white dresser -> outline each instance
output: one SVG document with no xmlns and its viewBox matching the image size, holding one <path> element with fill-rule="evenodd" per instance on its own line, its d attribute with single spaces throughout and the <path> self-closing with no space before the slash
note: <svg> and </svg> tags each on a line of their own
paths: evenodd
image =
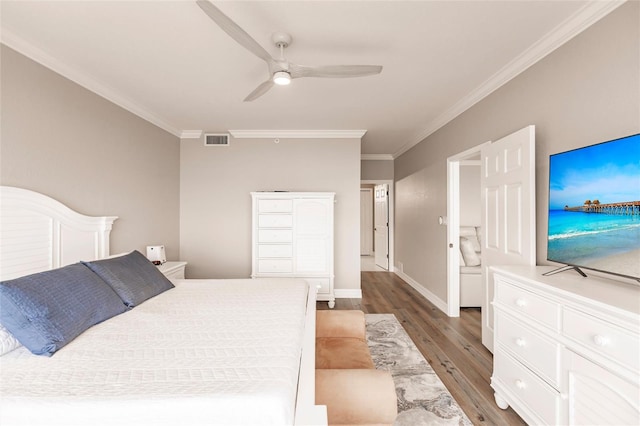
<svg viewBox="0 0 640 426">
<path fill-rule="evenodd" d="M 569 425 L 640 425 L 640 287 L 591 275 L 586 279 L 571 270 L 547 277 L 541 275 L 552 267 L 505 266 L 494 267 L 495 277 L 494 369 L 491 384 L 494 390 L 497 405 L 505 410 L 510 405 L 528 424 Z"/>
<path fill-rule="evenodd" d="M 335 193 L 315 192 L 252 192 L 252 277 L 298 277 L 303 278 L 318 289 L 318 300 L 327 301 L 330 308 L 335 307 L 334 282 L 334 245 L 333 241 Z"/>
</svg>

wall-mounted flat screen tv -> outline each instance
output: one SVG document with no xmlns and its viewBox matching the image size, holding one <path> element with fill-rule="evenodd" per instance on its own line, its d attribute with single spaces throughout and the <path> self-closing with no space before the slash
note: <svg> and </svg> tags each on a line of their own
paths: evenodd
<svg viewBox="0 0 640 426">
<path fill-rule="evenodd" d="M 596 270 L 633 278 L 640 281 L 640 133 L 622 138 L 556 154 L 550 156 L 548 231 L 547 259 L 574 267 Z"/>
</svg>

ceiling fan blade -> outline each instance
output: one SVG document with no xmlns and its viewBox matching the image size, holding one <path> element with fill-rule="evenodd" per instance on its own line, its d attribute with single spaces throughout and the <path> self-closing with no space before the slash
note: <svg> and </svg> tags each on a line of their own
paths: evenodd
<svg viewBox="0 0 640 426">
<path fill-rule="evenodd" d="M 209 1 L 205 0 L 198 0 L 197 3 L 200 8 L 225 32 L 238 43 L 257 56 L 269 63 L 273 60 L 272 56 L 247 33 L 233 21 Z"/>
<path fill-rule="evenodd" d="M 308 66 L 298 65 L 290 63 L 289 71 L 292 78 L 309 77 L 343 78 L 348 77 L 358 77 L 379 74 L 382 70 L 383 67 L 378 65 L 341 65 L 319 66 Z"/>
<path fill-rule="evenodd" d="M 252 101 L 263 95 L 274 86 L 274 82 L 270 79 L 261 84 L 244 99 L 244 102 L 247 102 Z"/>
</svg>

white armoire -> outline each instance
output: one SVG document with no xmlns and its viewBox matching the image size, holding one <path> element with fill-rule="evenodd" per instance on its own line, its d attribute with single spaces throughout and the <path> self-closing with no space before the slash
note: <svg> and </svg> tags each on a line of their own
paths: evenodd
<svg viewBox="0 0 640 426">
<path fill-rule="evenodd" d="M 327 301 L 330 308 L 335 307 L 334 282 L 334 207 L 335 193 L 323 192 L 252 192 L 252 278 L 265 277 L 291 277 L 302 278 L 318 289 L 318 300 Z"/>
</svg>

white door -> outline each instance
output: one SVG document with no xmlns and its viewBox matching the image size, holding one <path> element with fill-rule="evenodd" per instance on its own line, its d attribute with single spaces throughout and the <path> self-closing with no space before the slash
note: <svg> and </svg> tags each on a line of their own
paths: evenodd
<svg viewBox="0 0 640 426">
<path fill-rule="evenodd" d="M 360 236 L 360 254 L 364 256 L 371 256 L 373 252 L 373 191 L 371 188 L 360 188 L 360 221 L 361 225 Z"/>
<path fill-rule="evenodd" d="M 536 265 L 535 196 L 535 126 L 531 125 L 495 142 L 484 146 L 481 151 L 482 244 L 482 279 L 484 290 L 484 298 L 482 308 L 482 343 L 493 352 L 493 308 L 492 303 L 494 295 L 493 274 L 489 268 L 494 265 Z"/>
<path fill-rule="evenodd" d="M 374 236 L 375 264 L 387 271 L 389 268 L 389 224 L 388 186 L 387 184 L 375 185 L 375 203 L 374 220 L 375 224 L 374 229 Z"/>
</svg>

